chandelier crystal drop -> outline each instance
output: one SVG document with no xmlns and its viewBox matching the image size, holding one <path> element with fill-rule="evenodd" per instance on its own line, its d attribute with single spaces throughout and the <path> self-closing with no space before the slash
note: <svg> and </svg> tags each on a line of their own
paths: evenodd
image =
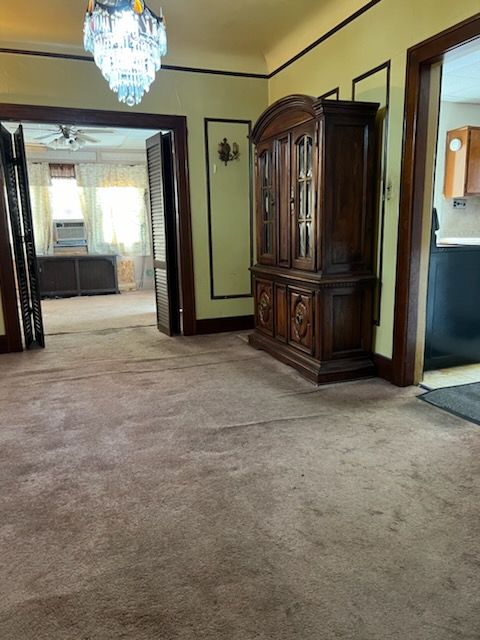
<svg viewBox="0 0 480 640">
<path fill-rule="evenodd" d="M 161 67 L 161 58 L 167 53 L 167 41 L 165 21 L 163 15 L 157 16 L 148 8 L 143 0 L 89 0 L 84 25 L 84 44 L 86 51 L 92 53 L 95 61 L 112 90 L 118 94 L 119 101 L 131 106 L 140 103 L 144 95 L 149 89 Z"/>
</svg>

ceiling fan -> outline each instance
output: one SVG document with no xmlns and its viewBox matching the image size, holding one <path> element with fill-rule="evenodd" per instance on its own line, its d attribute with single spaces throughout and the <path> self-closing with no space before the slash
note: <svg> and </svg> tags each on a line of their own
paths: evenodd
<svg viewBox="0 0 480 640">
<path fill-rule="evenodd" d="M 96 138 L 91 136 L 90 133 L 103 134 L 113 134 L 116 132 L 105 129 L 82 129 L 72 125 L 63 125 L 58 125 L 50 133 L 35 138 L 39 143 L 44 144 L 48 147 L 57 150 L 63 150 L 68 149 L 74 151 L 81 149 L 87 144 L 95 144 L 101 142 Z"/>
</svg>

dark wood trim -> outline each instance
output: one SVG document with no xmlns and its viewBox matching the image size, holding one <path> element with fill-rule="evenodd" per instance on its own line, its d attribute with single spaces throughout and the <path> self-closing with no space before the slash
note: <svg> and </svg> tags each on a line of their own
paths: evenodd
<svg viewBox="0 0 480 640">
<path fill-rule="evenodd" d="M 338 100 L 340 99 L 340 89 L 337 85 L 337 87 L 327 92 L 326 92 L 318 97 L 319 100 L 326 99 L 333 99 L 330 97 L 335 96 L 334 100 L 335 99 Z"/>
<path fill-rule="evenodd" d="M 45 123 L 71 122 L 80 125 L 104 125 L 109 126 L 160 130 L 165 128 L 174 132 L 174 150 L 177 173 L 179 210 L 180 276 L 182 293 L 183 315 L 183 327 L 185 335 L 192 335 L 196 333 L 195 295 L 190 194 L 187 131 L 187 120 L 185 116 L 178 116 L 130 112 L 112 111 L 11 104 L 0 104 L 0 120 Z M 7 290 L 11 288 L 7 284 Z"/>
<path fill-rule="evenodd" d="M 250 225 L 250 262 L 249 267 L 253 267 L 254 257 L 254 212 L 253 189 L 253 151 L 251 143 L 252 121 L 246 120 L 219 118 L 204 118 L 204 125 L 205 149 L 206 171 L 207 199 L 207 212 L 209 257 L 210 300 L 221 300 L 247 298 L 253 297 L 253 286 L 251 282 L 250 292 L 241 294 L 215 295 L 214 270 L 213 247 L 212 212 L 211 191 L 210 180 L 211 176 L 210 171 L 210 155 L 208 135 L 208 126 L 210 122 L 225 123 L 244 124 L 248 126 L 248 134 L 247 138 L 249 147 L 249 191 L 250 213 L 249 217 Z"/>
<path fill-rule="evenodd" d="M 9 225 L 7 215 L 7 210 L 5 198 L 4 179 L 0 170 L 0 284 L 1 298 L 5 329 L 6 335 L 0 337 L 0 353 L 22 351 L 23 347 L 19 317 L 16 284 L 13 263 L 13 256 L 9 238 Z"/>
<path fill-rule="evenodd" d="M 268 78 L 270 79 L 303 57 L 308 53 L 347 26 L 382 1 L 380 0 L 371 0 L 369 2 L 331 29 L 301 51 L 281 65 L 271 73 L 269 74 Z"/>
<path fill-rule="evenodd" d="M 8 339 L 6 335 L 0 335 L 0 354 L 9 352 L 8 343 Z"/>
<path fill-rule="evenodd" d="M 254 328 L 254 315 L 246 315 L 248 316 L 229 317 L 213 318 L 209 319 L 197 320 L 197 334 L 209 334 L 226 332 L 250 330 Z"/>
<path fill-rule="evenodd" d="M 146 129 L 156 129 L 160 127 L 174 131 L 186 127 L 186 116 L 180 116 L 146 113 L 130 111 L 114 111 L 34 105 L 4 103 L 0 103 L 0 120 L 19 122 L 19 121 L 54 124 L 58 122 L 74 122 L 81 125 L 109 126 Z"/>
<path fill-rule="evenodd" d="M 373 360 L 376 370 L 377 376 L 386 380 L 390 382 L 394 382 L 393 367 L 393 363 L 392 359 L 383 356 L 379 354 L 373 354 Z"/>
<path fill-rule="evenodd" d="M 236 77 L 260 79 L 265 80 L 269 78 L 268 74 L 255 73 L 251 72 L 240 72 L 216 69 L 189 67 L 174 65 L 162 64 L 162 71 L 171 71 L 191 73 L 196 73 L 212 75 L 219 75 L 231 77 Z M 8 48 L 0 48 L 0 54 L 7 54 L 65 60 L 93 63 L 94 61 L 92 57 L 87 55 L 42 51 Z"/>
<path fill-rule="evenodd" d="M 382 156 L 383 154 L 383 162 L 382 181 L 383 187 L 380 211 L 379 225 L 377 228 L 377 248 L 379 245 L 379 252 L 377 262 L 378 285 L 376 295 L 374 324 L 380 327 L 381 319 L 381 307 L 383 280 L 384 258 L 384 247 L 385 225 L 386 205 L 388 185 L 388 170 L 389 132 L 390 108 L 391 84 L 391 59 L 377 66 L 352 80 L 352 100 L 355 101 L 356 89 L 357 84 L 369 77 L 385 70 L 386 75 L 385 123 Z"/>
<path fill-rule="evenodd" d="M 415 380 L 415 364 L 417 340 L 418 302 L 420 269 L 425 173 L 425 162 L 427 146 L 427 123 L 429 96 L 430 72 L 431 65 L 442 60 L 446 53 L 480 36 L 480 12 L 472 17 L 409 49 L 407 53 L 407 73 L 405 95 L 404 130 L 398 237 L 393 358 L 394 383 L 403 386 L 413 384 Z"/>
<path fill-rule="evenodd" d="M 0 54 L 6 54 L 39 57 L 67 60 L 90 62 L 94 62 L 93 57 L 86 55 L 44 51 L 12 48 L 8 47 L 0 47 Z"/>
<path fill-rule="evenodd" d="M 189 73 L 195 73 L 211 75 L 217 75 L 231 77 L 247 78 L 267 80 L 268 78 L 268 74 L 255 73 L 251 72 L 240 72 L 217 69 L 212 69 L 189 67 L 170 65 L 166 65 L 162 64 L 162 69 L 168 71 L 175 71 Z"/>
<path fill-rule="evenodd" d="M 385 69 L 390 70 L 391 65 L 391 61 L 389 60 L 371 69 L 356 77 L 352 81 L 352 100 L 354 100 L 355 91 L 355 87 L 358 83 L 375 74 Z"/>
<path fill-rule="evenodd" d="M 191 210 L 188 152 L 188 134 L 186 118 L 182 117 L 181 124 L 174 132 L 174 149 L 178 196 L 178 216 L 179 250 L 178 261 L 180 268 L 180 283 L 182 303 L 182 326 L 184 335 L 196 335 L 196 322 L 195 281 L 193 253 L 193 244 Z"/>
</svg>

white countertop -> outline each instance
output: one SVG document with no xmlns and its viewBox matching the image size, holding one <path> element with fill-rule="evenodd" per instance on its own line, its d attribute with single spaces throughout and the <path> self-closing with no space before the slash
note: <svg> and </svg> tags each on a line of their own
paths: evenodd
<svg viewBox="0 0 480 640">
<path fill-rule="evenodd" d="M 480 237 L 449 237 L 445 238 L 437 238 L 437 246 L 480 246 Z"/>
</svg>

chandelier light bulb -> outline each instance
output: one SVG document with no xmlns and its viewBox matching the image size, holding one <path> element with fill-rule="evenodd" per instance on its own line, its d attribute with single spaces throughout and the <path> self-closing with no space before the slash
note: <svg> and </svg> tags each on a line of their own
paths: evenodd
<svg viewBox="0 0 480 640">
<path fill-rule="evenodd" d="M 112 90 L 117 94 L 120 101 L 132 106 L 140 103 L 144 95 L 149 89 L 161 67 L 161 58 L 167 53 L 167 40 L 165 22 L 162 14 L 158 17 L 148 8 L 143 0 L 89 0 L 84 25 L 84 44 L 86 51 L 92 53 L 96 64 Z"/>
</svg>

